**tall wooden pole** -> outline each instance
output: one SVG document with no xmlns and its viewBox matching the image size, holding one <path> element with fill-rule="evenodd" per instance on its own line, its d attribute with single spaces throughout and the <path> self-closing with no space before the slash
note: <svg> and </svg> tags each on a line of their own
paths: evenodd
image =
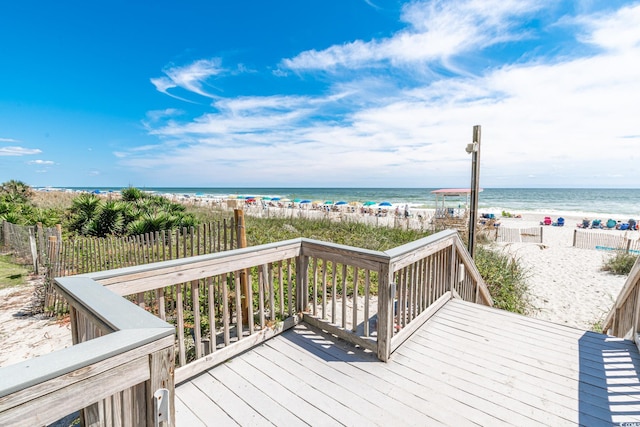
<svg viewBox="0 0 640 427">
<path fill-rule="evenodd" d="M 245 269 L 240 272 L 240 289 L 236 289 L 236 292 L 241 292 L 242 298 L 241 307 L 237 307 L 237 314 L 249 323 L 254 320 L 249 318 L 248 312 L 249 314 L 248 305 L 253 302 L 249 302 L 248 279 L 249 269 Z M 237 236 L 238 248 L 246 248 L 247 246 L 245 223 L 244 217 L 244 213 L 242 209 L 234 209 L 234 217 L 237 229 Z"/>
<path fill-rule="evenodd" d="M 480 151 L 481 129 L 480 125 L 473 126 L 473 143 L 467 146 L 467 152 L 471 152 L 472 156 L 471 190 L 471 201 L 469 225 L 469 240 L 468 249 L 471 256 L 473 258 L 475 250 L 476 238 L 476 230 L 478 210 L 479 183 L 480 169 Z"/>
</svg>

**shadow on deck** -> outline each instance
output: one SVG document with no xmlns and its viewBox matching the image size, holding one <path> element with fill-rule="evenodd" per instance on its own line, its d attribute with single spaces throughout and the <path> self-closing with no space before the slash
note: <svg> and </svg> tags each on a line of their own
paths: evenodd
<svg viewBox="0 0 640 427">
<path fill-rule="evenodd" d="M 570 425 L 609 426 L 640 421 L 640 355 L 631 341 L 579 330 L 454 299 L 448 302 L 408 340 L 394 352 L 389 363 L 379 362 L 375 354 L 356 347 L 304 323 L 176 387 L 176 415 L 177 425 L 468 425 L 536 425 L 555 426 Z"/>
</svg>

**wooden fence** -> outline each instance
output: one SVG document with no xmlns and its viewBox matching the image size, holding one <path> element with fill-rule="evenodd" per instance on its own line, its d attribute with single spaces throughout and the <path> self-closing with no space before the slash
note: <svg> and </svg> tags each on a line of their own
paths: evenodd
<svg viewBox="0 0 640 427">
<path fill-rule="evenodd" d="M 46 269 L 47 259 L 47 242 L 51 235 L 61 240 L 61 227 L 59 226 L 49 228 L 45 227 L 40 223 L 35 226 L 28 226 L 18 225 L 3 221 L 1 225 L 0 241 L 3 248 L 12 252 L 17 262 L 25 264 L 31 264 L 33 267 L 33 271 L 37 274 L 43 273 Z"/>
<path fill-rule="evenodd" d="M 99 238 L 95 237 L 77 237 L 67 240 L 61 240 L 54 236 L 49 237 L 47 249 L 48 256 L 44 298 L 44 312 L 50 314 L 59 314 L 68 312 L 68 304 L 53 287 L 53 278 L 96 272 L 157 262 L 225 251 L 235 249 L 238 241 L 234 219 L 225 220 L 204 224 L 194 227 L 162 231 L 133 236 Z"/>
<path fill-rule="evenodd" d="M 573 245 L 574 247 L 586 249 L 594 249 L 616 251 L 624 251 L 638 255 L 640 254 L 640 239 L 631 239 L 626 233 L 623 235 L 617 233 L 613 234 L 605 231 L 601 232 L 596 231 L 580 230 L 574 230 Z"/>
<path fill-rule="evenodd" d="M 493 227 L 481 229 L 480 232 L 490 240 L 497 242 L 524 243 L 528 242 L 535 243 L 543 243 L 543 227 L 517 228 L 508 228 L 499 226 L 497 227 Z"/>
</svg>

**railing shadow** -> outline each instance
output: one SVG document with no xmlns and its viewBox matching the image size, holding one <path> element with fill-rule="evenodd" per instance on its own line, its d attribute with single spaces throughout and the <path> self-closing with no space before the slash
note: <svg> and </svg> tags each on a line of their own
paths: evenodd
<svg viewBox="0 0 640 427">
<path fill-rule="evenodd" d="M 613 426 L 640 425 L 640 355 L 633 341 L 626 340 L 592 332 L 586 332 L 579 340 L 579 424 L 593 426 Z"/>
<path fill-rule="evenodd" d="M 289 341 L 326 362 L 380 362 L 375 353 L 346 342 L 335 336 L 325 332 L 308 324 L 305 324 L 289 330 L 281 335 L 281 338 Z"/>
</svg>

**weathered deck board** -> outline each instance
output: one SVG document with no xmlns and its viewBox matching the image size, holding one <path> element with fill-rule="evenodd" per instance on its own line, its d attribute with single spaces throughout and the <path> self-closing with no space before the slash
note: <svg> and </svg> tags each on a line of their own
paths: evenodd
<svg viewBox="0 0 640 427">
<path fill-rule="evenodd" d="M 517 425 L 571 425 L 608 426 L 623 422 L 640 421 L 640 357 L 634 343 L 456 300 L 451 300 L 394 352 L 389 363 L 379 362 L 374 354 L 363 350 L 309 326 L 302 324 L 208 372 L 178 386 L 176 410 L 178 425 L 196 425 L 196 418 L 204 425 L 258 425 L 262 422 L 277 425 Z"/>
</svg>

